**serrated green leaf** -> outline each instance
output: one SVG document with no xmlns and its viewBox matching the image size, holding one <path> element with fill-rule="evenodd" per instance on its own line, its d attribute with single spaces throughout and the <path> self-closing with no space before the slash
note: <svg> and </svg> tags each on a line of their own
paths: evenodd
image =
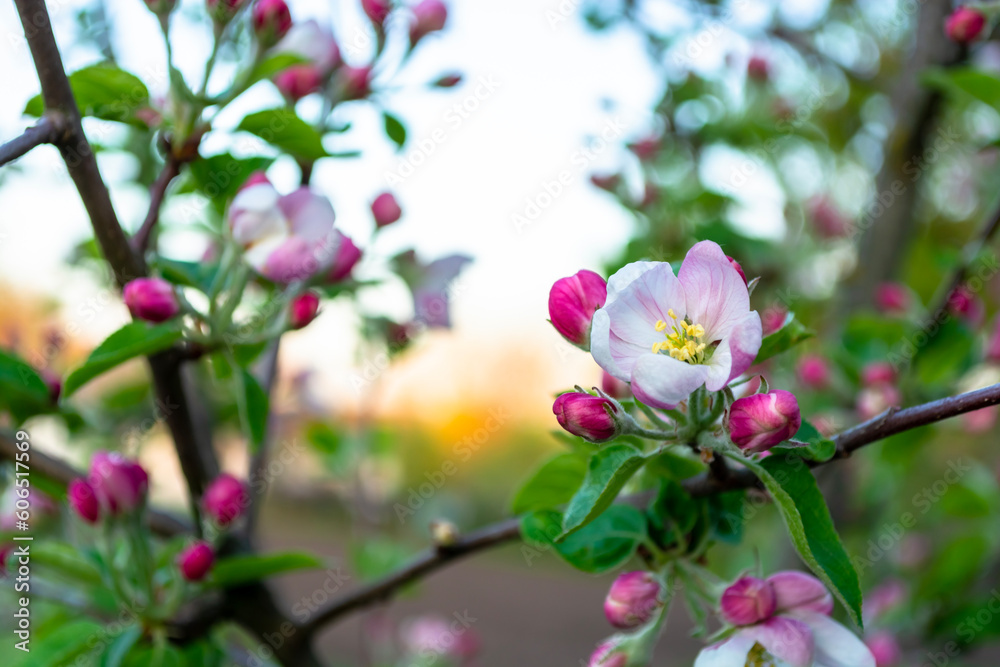
<svg viewBox="0 0 1000 667">
<path fill-rule="evenodd" d="M 100 119 L 127 123 L 138 127 L 147 128 L 146 124 L 135 117 L 135 111 L 149 106 L 149 91 L 143 82 L 134 75 L 110 64 L 101 64 L 83 68 L 69 75 L 69 81 L 75 99 L 82 115 L 95 117 Z M 39 95 L 29 100 L 24 111 L 26 115 L 40 117 L 44 111 L 43 99 Z"/>
<path fill-rule="evenodd" d="M 836 444 L 831 440 L 820 433 L 817 428 L 807 421 L 803 420 L 799 429 L 791 440 L 804 444 L 792 447 L 778 446 L 771 449 L 772 453 L 789 454 L 799 456 L 810 461 L 825 462 L 831 459 L 836 453 Z"/>
<path fill-rule="evenodd" d="M 557 455 L 542 465 L 519 490 L 512 503 L 512 513 L 517 514 L 558 507 L 570 501 L 583 482 L 587 471 L 587 461 L 585 457 L 571 453 Z"/>
<path fill-rule="evenodd" d="M 140 356 L 147 356 L 167 349 L 180 339 L 182 334 L 178 323 L 167 323 L 154 326 L 150 326 L 143 322 L 133 322 L 124 326 L 110 336 L 93 351 L 84 364 L 69 374 L 64 384 L 63 395 L 68 397 L 89 381 L 122 363 Z"/>
<path fill-rule="evenodd" d="M 254 113 L 246 116 L 236 129 L 252 133 L 281 150 L 302 161 L 312 162 L 329 155 L 322 144 L 322 137 L 315 129 L 300 118 L 291 110 L 284 108 L 275 108 Z"/>
<path fill-rule="evenodd" d="M 563 516 L 555 510 L 542 510 L 525 515 L 521 522 L 521 534 L 530 552 L 523 553 L 530 563 L 537 551 L 553 550 L 570 565 L 583 571 L 597 574 L 609 571 L 625 563 L 633 554 L 636 548 L 646 537 L 644 517 L 640 511 L 630 506 L 614 505 L 591 523 L 559 542 L 554 541 L 562 530 Z"/>
<path fill-rule="evenodd" d="M 779 330 L 764 337 L 759 351 L 756 358 L 755 363 L 760 363 L 770 358 L 786 351 L 792 347 L 816 335 L 795 318 L 794 313 L 789 313 L 783 325 Z"/>
<path fill-rule="evenodd" d="M 291 552 L 275 554 L 246 556 L 238 556 L 221 559 L 216 563 L 211 572 L 209 583 L 221 587 L 229 587 L 278 575 L 306 569 L 315 569 L 324 567 L 324 561 L 313 555 L 304 553 Z"/>
<path fill-rule="evenodd" d="M 387 112 L 383 112 L 384 129 L 387 136 L 396 144 L 398 148 L 402 148 L 406 142 L 407 136 L 407 131 L 405 125 L 395 116 Z"/>
<path fill-rule="evenodd" d="M 563 539 L 592 521 L 611 505 L 629 479 L 638 471 L 646 460 L 644 455 L 632 447 L 625 445 L 613 445 L 597 451 L 590 459 L 586 476 L 582 486 L 573 497 L 568 506 L 564 517 L 563 534 L 559 539 Z"/>
</svg>

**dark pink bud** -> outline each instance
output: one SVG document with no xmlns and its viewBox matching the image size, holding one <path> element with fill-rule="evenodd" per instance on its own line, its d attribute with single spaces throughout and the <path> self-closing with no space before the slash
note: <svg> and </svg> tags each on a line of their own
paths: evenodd
<svg viewBox="0 0 1000 667">
<path fill-rule="evenodd" d="M 892 282 L 880 284 L 876 289 L 875 296 L 875 303 L 879 310 L 887 314 L 904 314 L 909 310 L 911 298 L 909 290 L 903 284 Z"/>
<path fill-rule="evenodd" d="M 1000 364 L 1000 315 L 998 315 L 993 324 L 993 330 L 987 345 L 985 353 L 985 359 L 990 362 Z"/>
<path fill-rule="evenodd" d="M 782 390 L 774 390 L 766 394 L 756 394 L 736 400 L 731 406 L 728 419 L 728 426 L 732 441 L 745 452 L 762 452 L 794 436 L 801 426 L 801 417 L 797 400 L 792 393 Z"/>
<path fill-rule="evenodd" d="M 823 357 L 816 355 L 805 355 L 799 360 L 796 371 L 800 382 L 805 386 L 812 389 L 820 389 L 824 388 L 828 385 L 830 377 L 830 371 L 828 363 Z"/>
<path fill-rule="evenodd" d="M 306 96 L 320 90 L 322 83 L 322 75 L 314 65 L 308 64 L 300 64 L 288 68 L 277 74 L 273 79 L 275 85 L 284 97 L 297 101 Z"/>
<path fill-rule="evenodd" d="M 550 291 L 548 305 L 550 321 L 559 333 L 570 342 L 585 350 L 589 350 L 591 325 L 594 313 L 598 309 L 604 306 L 607 299 L 607 285 L 603 278 L 590 270 L 582 270 L 574 275 L 556 281 Z"/>
<path fill-rule="evenodd" d="M 88 481 L 95 493 L 103 509 L 113 516 L 133 511 L 144 503 L 148 488 L 148 476 L 144 469 L 136 462 L 125 458 L 118 453 L 101 451 L 94 455 L 88 477 Z"/>
<path fill-rule="evenodd" d="M 599 645 L 592 654 L 588 662 L 588 667 L 626 667 L 628 660 L 627 655 L 618 650 L 618 643 L 609 640 Z"/>
<path fill-rule="evenodd" d="M 254 31 L 258 41 L 265 49 L 274 45 L 290 30 L 292 23 L 290 12 L 285 0 L 257 0 L 252 8 L 251 18 Z"/>
<path fill-rule="evenodd" d="M 207 515 L 217 524 L 223 527 L 227 526 L 241 516 L 244 510 L 249 505 L 249 495 L 245 483 L 231 474 L 224 473 L 217 477 L 208 487 L 202 497 L 202 504 Z"/>
<path fill-rule="evenodd" d="M 336 283 L 349 278 L 355 266 L 361 258 L 362 252 L 347 236 L 341 236 L 341 241 L 334 256 L 327 278 L 327 282 L 332 283 Z"/>
<path fill-rule="evenodd" d="M 825 196 L 820 196 L 813 199 L 809 204 L 809 217 L 818 236 L 825 239 L 840 238 L 846 236 L 849 231 L 850 223 L 840 212 L 836 205 Z"/>
<path fill-rule="evenodd" d="M 604 603 L 605 615 L 611 625 L 621 629 L 630 629 L 646 624 L 663 605 L 661 583 L 650 573 L 643 570 L 621 574 L 612 585 Z"/>
<path fill-rule="evenodd" d="M 621 429 L 619 422 L 621 417 L 618 413 L 619 409 L 611 400 L 583 392 L 569 392 L 559 395 L 553 404 L 553 411 L 560 425 L 567 431 L 596 443 L 608 441 L 620 433 Z"/>
<path fill-rule="evenodd" d="M 870 635 L 866 638 L 865 643 L 875 659 L 875 663 L 876 667 L 895 667 L 900 664 L 902 656 L 902 652 L 898 642 L 894 636 L 887 632 L 878 632 Z"/>
<path fill-rule="evenodd" d="M 769 582 L 753 577 L 743 577 L 726 589 L 721 597 L 720 604 L 722 616 L 730 624 L 739 626 L 756 624 L 769 618 L 776 612 L 776 593 Z"/>
<path fill-rule="evenodd" d="M 390 0 L 361 0 L 362 9 L 369 19 L 377 27 L 381 29 L 392 8 Z"/>
<path fill-rule="evenodd" d="M 592 184 L 601 189 L 614 193 L 621 182 L 621 174 L 613 174 L 605 175 L 593 174 L 590 178 Z"/>
<path fill-rule="evenodd" d="M 661 147 L 661 139 L 657 136 L 651 136 L 627 145 L 628 147 L 641 161 L 649 161 L 655 158 Z"/>
<path fill-rule="evenodd" d="M 67 491 L 68 502 L 73 510 L 82 518 L 89 523 L 93 524 L 98 520 L 100 513 L 100 504 L 94 489 L 85 479 L 75 479 L 69 485 Z"/>
<path fill-rule="evenodd" d="M 247 178 L 245 182 L 240 186 L 240 191 L 251 187 L 255 185 L 266 184 L 271 185 L 271 184 L 264 170 L 258 170 L 251 173 Z"/>
<path fill-rule="evenodd" d="M 10 555 L 14 550 L 15 548 L 13 544 L 7 544 L 3 545 L 0 545 L 0 577 L 5 577 L 7 574 L 7 561 Z"/>
<path fill-rule="evenodd" d="M 123 291 L 124 301 L 133 316 L 138 319 L 156 323 L 167 321 L 178 314 L 180 306 L 171 284 L 160 278 L 138 278 L 126 284 Z"/>
<path fill-rule="evenodd" d="M 300 295 L 291 303 L 289 321 L 290 327 L 295 330 L 302 329 L 314 320 L 319 310 L 320 299 L 317 293 L 310 291 Z"/>
<path fill-rule="evenodd" d="M 214 564 L 215 556 L 212 547 L 204 541 L 199 541 L 185 548 L 179 555 L 177 559 L 177 564 L 185 580 L 192 582 L 200 581 L 206 577 Z"/>
<path fill-rule="evenodd" d="M 217 24 L 224 25 L 231 21 L 242 7 L 247 4 L 249 0 L 206 0 L 206 6 L 209 14 Z"/>
<path fill-rule="evenodd" d="M 57 403 L 61 394 L 62 388 L 62 377 L 46 369 L 43 369 L 38 373 L 48 388 L 50 399 L 53 404 Z"/>
<path fill-rule="evenodd" d="M 984 307 L 980 300 L 966 286 L 960 286 L 953 291 L 948 300 L 948 308 L 951 313 L 964 321 L 969 325 L 975 327 L 979 325 L 982 319 Z"/>
<path fill-rule="evenodd" d="M 429 33 L 439 31 L 445 26 L 447 19 L 447 6 L 439 0 L 422 0 L 413 9 L 413 20 L 410 27 L 410 41 L 412 46 Z"/>
<path fill-rule="evenodd" d="M 736 260 L 731 257 L 727 256 L 730 264 L 739 274 L 743 280 L 746 285 L 748 282 L 744 271 L 741 266 Z"/>
<path fill-rule="evenodd" d="M 362 99 L 368 96 L 370 92 L 371 67 L 367 66 L 363 67 L 354 67 L 345 65 L 338 72 L 341 95 L 342 99 L 346 101 Z"/>
<path fill-rule="evenodd" d="M 616 399 L 627 399 L 633 396 L 631 388 L 628 383 L 613 376 L 606 371 L 602 371 L 602 375 L 601 388 L 603 392 Z"/>
<path fill-rule="evenodd" d="M 399 220 L 402 214 L 401 209 L 393 194 L 389 192 L 384 192 L 376 197 L 371 206 L 371 210 L 377 227 L 381 228 L 391 224 Z"/>
<path fill-rule="evenodd" d="M 758 55 L 752 55 L 747 64 L 747 74 L 750 79 L 759 82 L 765 82 L 769 79 L 770 71 L 770 63 L 765 57 Z"/>
<path fill-rule="evenodd" d="M 782 328 L 788 315 L 788 311 L 783 307 L 776 304 L 765 309 L 761 317 L 762 323 L 763 334 L 768 335 L 776 332 Z"/>
<path fill-rule="evenodd" d="M 896 373 L 892 365 L 886 362 L 875 362 L 866 365 L 862 370 L 861 378 L 864 386 L 871 386 L 894 383 L 896 379 Z"/>
<path fill-rule="evenodd" d="M 443 88 L 451 88 L 456 86 L 462 82 L 462 75 L 455 73 L 457 74 L 451 74 L 443 75 L 432 84 L 434 87 Z"/>
<path fill-rule="evenodd" d="M 959 7 L 946 19 L 945 32 L 949 39 L 958 43 L 965 44 L 972 42 L 982 33 L 986 23 L 985 16 L 979 11 L 966 7 Z"/>
</svg>

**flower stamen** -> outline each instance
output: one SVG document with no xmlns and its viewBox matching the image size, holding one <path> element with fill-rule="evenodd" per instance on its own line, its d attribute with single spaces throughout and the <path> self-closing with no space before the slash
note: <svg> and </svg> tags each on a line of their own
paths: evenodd
<svg viewBox="0 0 1000 667">
<path fill-rule="evenodd" d="M 658 320 L 654 326 L 655 330 L 665 334 L 666 340 L 655 343 L 652 347 L 652 352 L 656 354 L 665 353 L 675 359 L 693 364 L 700 364 L 707 361 L 705 352 L 709 345 L 703 341 L 706 332 L 702 325 L 678 318 L 674 310 L 669 308 L 667 315 L 676 323 L 670 327 L 664 320 Z"/>
</svg>

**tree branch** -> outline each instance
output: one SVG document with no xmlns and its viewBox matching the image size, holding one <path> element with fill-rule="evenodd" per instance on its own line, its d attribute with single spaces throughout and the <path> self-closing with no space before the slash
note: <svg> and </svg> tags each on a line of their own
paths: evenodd
<svg viewBox="0 0 1000 667">
<path fill-rule="evenodd" d="M 18 137 L 0 146 L 0 166 L 5 165 L 21 157 L 33 149 L 44 144 L 53 144 L 58 142 L 64 137 L 66 130 L 65 120 L 59 112 L 53 112 L 43 116 L 35 125 L 27 129 Z"/>
<path fill-rule="evenodd" d="M 168 152 L 164 167 L 150 189 L 150 205 L 145 219 L 141 226 L 132 239 L 132 244 L 135 250 L 140 256 L 144 255 L 149 246 L 152 233 L 158 222 L 160 212 L 167 188 L 171 182 L 180 173 L 180 165 L 171 152 Z"/>
<path fill-rule="evenodd" d="M 478 530 L 462 538 L 450 548 L 428 551 L 418 556 L 409 564 L 380 580 L 366 585 L 330 603 L 302 627 L 303 639 L 309 639 L 324 626 L 359 608 L 389 598 L 401 587 L 437 570 L 458 558 L 517 539 L 520 535 L 518 518 L 513 518 Z M 838 452 L 831 460 L 847 458 L 856 450 L 895 434 L 927 425 L 979 409 L 1000 404 L 1000 383 L 986 388 L 904 409 L 891 409 L 834 437 Z M 723 477 L 716 476 L 711 470 L 683 482 L 684 489 L 693 497 L 702 497 L 757 486 L 758 480 L 748 469 L 730 471 Z M 627 503 L 645 499 L 644 494 L 639 496 L 621 499 Z"/>
</svg>

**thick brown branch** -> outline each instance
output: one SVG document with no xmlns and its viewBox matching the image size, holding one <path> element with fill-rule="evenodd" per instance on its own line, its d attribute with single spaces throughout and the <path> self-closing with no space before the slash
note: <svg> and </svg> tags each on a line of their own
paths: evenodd
<svg viewBox="0 0 1000 667">
<path fill-rule="evenodd" d="M 57 143 L 64 137 L 66 130 L 66 124 L 61 114 L 53 112 L 44 116 L 33 126 L 25 130 L 22 135 L 0 146 L 0 167 L 19 158 L 40 145 Z"/>
<path fill-rule="evenodd" d="M 509 519 L 469 534 L 447 550 L 428 551 L 417 557 L 408 565 L 380 580 L 369 584 L 340 598 L 318 612 L 303 628 L 303 637 L 309 638 L 327 624 L 337 620 L 351 611 L 391 597 L 399 588 L 428 574 L 461 557 L 517 539 L 519 535 L 519 520 Z M 930 424 L 986 407 L 1000 404 L 1000 383 L 986 388 L 908 408 L 889 411 L 849 429 L 832 438 L 837 445 L 837 455 L 832 460 L 847 458 L 855 450 L 895 434 Z M 709 471 L 684 482 L 685 489 L 694 497 L 702 497 L 755 486 L 759 482 L 749 470 L 730 470 L 722 479 Z"/>
<path fill-rule="evenodd" d="M 135 250 L 140 256 L 144 255 L 149 246 L 152 234 L 157 224 L 167 188 L 174 178 L 179 175 L 180 167 L 177 161 L 172 154 L 168 153 L 164 167 L 150 189 L 150 202 L 148 211 L 143 223 L 132 239 L 132 243 Z"/>
</svg>

